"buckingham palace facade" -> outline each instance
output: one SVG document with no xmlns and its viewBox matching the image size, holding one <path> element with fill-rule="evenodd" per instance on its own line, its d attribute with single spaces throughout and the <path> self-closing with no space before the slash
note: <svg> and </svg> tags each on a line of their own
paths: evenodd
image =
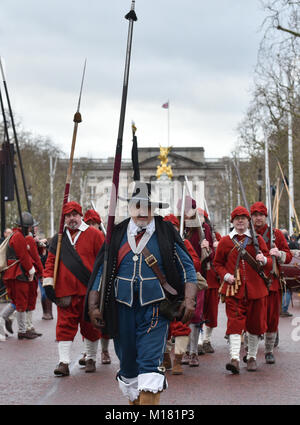
<svg viewBox="0 0 300 425">
<path fill-rule="evenodd" d="M 207 210 L 216 230 L 224 235 L 228 230 L 228 212 L 226 206 L 226 159 L 206 159 L 203 147 L 172 147 L 168 155 L 167 163 L 172 171 L 172 178 L 163 173 L 158 179 L 157 173 L 160 163 L 160 147 L 143 147 L 138 149 L 138 154 L 140 173 L 140 181 L 151 182 L 153 199 L 168 202 L 170 206 L 167 210 L 159 210 L 161 216 L 171 213 L 178 215 L 177 203 L 182 197 L 184 181 L 188 181 L 188 189 L 191 195 L 196 201 L 198 206 Z M 81 179 L 81 203 L 86 210 L 93 205 L 106 224 L 108 213 L 108 208 L 112 184 L 112 174 L 114 163 L 114 158 L 100 159 L 89 159 L 81 158 L 78 162 Z M 132 193 L 133 177 L 132 159 L 122 159 L 119 188 L 119 197 L 126 199 Z M 119 199 L 117 205 L 115 222 L 117 222 L 128 216 L 127 202 Z"/>
</svg>

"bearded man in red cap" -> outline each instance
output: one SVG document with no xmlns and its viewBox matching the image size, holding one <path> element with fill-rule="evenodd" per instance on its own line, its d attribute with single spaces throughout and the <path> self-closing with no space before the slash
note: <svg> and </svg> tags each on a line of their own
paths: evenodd
<svg viewBox="0 0 300 425">
<path fill-rule="evenodd" d="M 271 241 L 270 233 L 270 229 L 267 223 L 268 212 L 266 206 L 261 202 L 256 202 L 251 206 L 250 211 L 255 230 L 257 234 L 261 235 L 270 251 L 270 255 L 276 257 L 276 266 L 270 275 L 272 283 L 269 289 L 269 294 L 267 300 L 267 330 L 265 334 L 265 355 L 266 363 L 270 364 L 274 364 L 275 360 L 273 352 L 278 327 L 281 301 L 281 289 L 279 277 L 280 275 L 280 264 L 288 264 L 292 260 L 292 256 L 286 240 L 282 232 L 278 229 L 274 229 L 275 246 L 272 248 L 273 241 Z"/>
<path fill-rule="evenodd" d="M 271 269 L 272 264 L 272 260 L 266 245 L 262 237 L 258 234 L 257 239 L 261 253 L 256 254 L 255 248 L 253 242 L 249 229 L 250 214 L 246 208 L 239 206 L 231 212 L 231 221 L 234 227 L 230 234 L 222 238 L 219 243 L 216 252 L 214 263 L 216 271 L 220 277 L 222 283 L 219 291 L 223 300 L 225 299 L 227 320 L 227 328 L 226 333 L 229 337 L 230 353 L 231 360 L 226 365 L 226 369 L 235 374 L 239 374 L 239 366 L 241 342 L 241 335 L 243 331 L 247 331 L 248 341 L 247 366 L 247 371 L 255 371 L 257 368 L 256 361 L 259 339 L 259 335 L 264 334 L 267 328 L 267 323 L 266 319 L 267 311 L 267 301 L 268 291 L 264 281 L 253 267 L 247 262 L 246 258 L 242 258 L 238 248 L 241 247 L 249 253 L 255 260 L 263 265 L 264 271 L 268 273 Z"/>
<path fill-rule="evenodd" d="M 58 376 L 69 376 L 69 370 L 71 346 L 80 325 L 80 330 L 85 342 L 86 362 L 85 372 L 95 372 L 97 348 L 102 333 L 83 319 L 83 307 L 88 283 L 95 259 L 104 241 L 104 237 L 99 231 L 85 223 L 82 219 L 82 207 L 76 202 L 72 201 L 65 204 L 63 210 L 65 221 L 65 227 L 62 240 L 60 259 L 55 288 L 53 280 L 57 242 L 58 236 L 54 236 L 50 244 L 48 257 L 45 265 L 43 286 L 45 290 L 47 297 L 57 304 L 56 339 L 58 343 L 59 363 L 53 373 Z"/>
</svg>

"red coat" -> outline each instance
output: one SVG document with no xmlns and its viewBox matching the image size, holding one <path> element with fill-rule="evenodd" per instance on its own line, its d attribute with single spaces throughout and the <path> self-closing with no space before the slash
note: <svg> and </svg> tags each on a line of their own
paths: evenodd
<svg viewBox="0 0 300 425">
<path fill-rule="evenodd" d="M 268 291 L 262 278 L 260 278 L 256 271 L 244 260 L 240 260 L 239 265 L 241 280 L 242 283 L 238 291 L 235 295 L 235 297 L 241 299 L 246 295 L 248 299 L 257 299 L 268 295 Z M 238 253 L 233 241 L 231 239 L 229 235 L 221 238 L 217 248 L 215 258 L 213 263 L 217 273 L 220 277 L 223 283 L 224 278 L 227 273 L 234 275 Z M 272 265 L 272 261 L 265 243 L 262 237 L 258 235 L 258 241 L 260 249 L 263 254 L 267 259 L 267 263 L 264 268 L 266 274 L 270 272 Z M 246 246 L 246 250 L 255 258 L 256 254 L 253 244 L 251 244 Z M 228 286 L 227 282 L 224 282 L 221 293 L 225 295 Z M 247 293 L 245 295 L 245 288 Z"/>
<path fill-rule="evenodd" d="M 20 262 L 11 267 L 3 273 L 3 280 L 15 280 L 19 276 L 23 275 L 22 267 L 28 277 L 29 272 L 33 266 L 33 260 L 29 253 L 30 248 L 27 243 L 23 234 L 20 229 L 14 229 L 14 233 L 11 237 L 9 241 L 9 247 L 13 248 L 14 252 L 15 252 L 16 258 L 20 260 Z M 13 258 L 12 260 L 8 260 L 8 266 L 16 261 Z"/>
<path fill-rule="evenodd" d="M 36 270 L 37 277 L 39 278 L 43 276 L 43 266 L 39 255 L 38 250 L 36 243 L 34 239 L 31 235 L 27 235 L 25 238 L 27 245 L 30 249 L 29 248 L 29 253 L 32 258 L 34 266 Z"/>
<path fill-rule="evenodd" d="M 75 248 L 85 266 L 92 272 L 95 259 L 104 241 L 104 237 L 102 232 L 90 226 L 84 231 L 80 235 L 75 245 Z M 55 288 L 56 297 L 61 297 L 71 295 L 76 295 L 85 296 L 87 287 L 77 279 L 67 268 L 62 262 L 60 262 L 58 272 Z M 44 271 L 44 279 L 49 278 L 53 278 L 54 271 L 55 255 L 49 251 Z"/>
<path fill-rule="evenodd" d="M 282 232 L 278 229 L 274 229 L 275 242 L 275 246 L 281 251 L 285 252 L 286 253 L 286 257 L 284 263 L 285 264 L 286 264 L 290 263 L 292 259 L 292 255 L 289 248 L 286 240 Z M 255 229 L 257 233 L 266 238 L 265 242 L 269 250 L 271 249 L 270 232 L 270 230 L 266 224 L 263 228 L 259 229 Z M 276 291 L 280 290 L 280 286 L 279 279 L 275 277 L 271 274 L 270 276 L 272 279 L 272 284 L 269 289 L 272 291 Z M 280 264 L 277 260 L 277 265 L 279 273 L 280 273 Z"/>
<path fill-rule="evenodd" d="M 192 258 L 196 272 L 200 272 L 201 266 L 201 262 L 199 257 L 189 240 L 185 239 L 184 242 L 185 246 L 189 253 Z"/>
</svg>

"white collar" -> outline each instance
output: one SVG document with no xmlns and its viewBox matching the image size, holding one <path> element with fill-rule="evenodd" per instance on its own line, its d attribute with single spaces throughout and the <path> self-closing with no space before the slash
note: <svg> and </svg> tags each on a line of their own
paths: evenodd
<svg viewBox="0 0 300 425">
<path fill-rule="evenodd" d="M 83 221 L 81 221 L 81 223 L 78 229 L 77 228 L 78 232 L 75 237 L 73 241 L 70 233 L 68 227 L 66 227 L 66 233 L 70 241 L 71 245 L 75 246 L 76 243 L 81 233 L 88 229 L 90 227 Z"/>
<path fill-rule="evenodd" d="M 89 228 L 89 224 L 88 226 L 83 220 L 81 223 L 81 224 L 78 229 L 79 230 L 83 232 Z"/>
<path fill-rule="evenodd" d="M 81 231 L 82 232 L 83 232 L 89 228 L 89 226 L 82 220 L 80 225 L 77 230 Z M 68 228 L 65 224 L 65 228 L 68 229 Z"/>
<path fill-rule="evenodd" d="M 128 231 L 130 235 L 135 236 L 136 236 L 139 231 L 143 229 L 143 230 L 145 229 L 145 233 L 147 233 L 150 235 L 152 235 L 155 231 L 155 222 L 154 217 L 148 224 L 145 228 L 140 228 L 142 227 L 137 226 L 133 219 L 131 218 L 128 224 Z"/>
<path fill-rule="evenodd" d="M 232 240 L 234 236 L 239 234 L 238 233 L 234 228 L 229 234 L 229 235 Z M 248 229 L 242 234 L 249 237 L 251 237 L 250 230 Z"/>
</svg>

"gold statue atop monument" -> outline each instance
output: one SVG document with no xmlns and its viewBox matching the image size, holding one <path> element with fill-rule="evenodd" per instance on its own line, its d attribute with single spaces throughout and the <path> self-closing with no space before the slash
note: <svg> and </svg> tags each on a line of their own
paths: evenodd
<svg viewBox="0 0 300 425">
<path fill-rule="evenodd" d="M 157 171 L 156 176 L 158 180 L 160 178 L 162 174 L 166 174 L 170 180 L 173 176 L 173 173 L 170 165 L 167 165 L 168 159 L 168 155 L 172 147 L 166 147 L 168 148 L 160 147 L 160 154 L 157 158 L 161 160 L 160 165 L 157 166 Z"/>
</svg>

